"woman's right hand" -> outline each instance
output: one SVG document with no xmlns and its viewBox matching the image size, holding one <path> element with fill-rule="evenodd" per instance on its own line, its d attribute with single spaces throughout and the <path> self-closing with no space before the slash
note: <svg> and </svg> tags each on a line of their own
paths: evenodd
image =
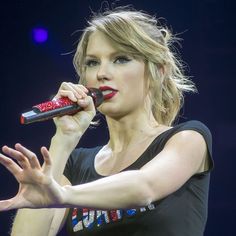
<svg viewBox="0 0 236 236">
<path fill-rule="evenodd" d="M 57 128 L 57 132 L 64 135 L 68 135 L 71 137 L 80 137 L 85 131 L 89 126 L 96 113 L 96 111 L 92 97 L 87 95 L 88 91 L 83 85 L 70 83 L 71 82 L 63 82 L 60 87 L 54 99 L 63 97 L 67 97 L 72 101 L 76 103 L 81 107 L 83 108 L 83 110 L 73 115 L 67 115 L 60 117 L 53 118 L 55 123 Z"/>
<path fill-rule="evenodd" d="M 41 166 L 39 161 L 36 155 L 31 151 L 20 144 L 16 144 L 15 149 L 5 146 L 1 149 L 5 155 L 0 153 L 0 163 L 8 169 L 16 179 L 19 184 L 19 189 L 17 194 L 12 198 L 4 200 L 0 200 L 0 211 L 22 208 L 33 208 L 58 207 L 62 207 L 64 197 L 65 193 L 64 188 L 57 183 L 54 179 L 52 175 L 52 163 L 49 151 L 44 147 L 41 148 L 41 152 L 44 159 L 44 165 Z"/>
</svg>

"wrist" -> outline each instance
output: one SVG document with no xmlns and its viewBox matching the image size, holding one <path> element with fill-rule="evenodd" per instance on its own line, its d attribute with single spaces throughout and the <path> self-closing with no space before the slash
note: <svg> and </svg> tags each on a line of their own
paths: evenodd
<svg viewBox="0 0 236 236">
<path fill-rule="evenodd" d="M 75 148 L 75 147 L 78 143 L 81 137 L 82 137 L 82 133 L 81 132 L 73 133 L 67 133 L 61 132 L 58 128 L 56 132 L 54 135 L 51 140 L 51 142 L 61 146 L 71 148 Z"/>
<path fill-rule="evenodd" d="M 83 135 L 84 131 L 83 133 L 80 129 L 74 130 L 75 129 L 70 130 L 70 129 L 65 130 L 60 128 L 61 127 L 57 127 L 56 130 L 56 131 L 55 135 L 60 136 L 64 138 L 79 138 Z"/>
<path fill-rule="evenodd" d="M 73 205 L 71 201 L 72 197 L 71 197 L 73 194 L 73 187 L 70 185 L 64 185 L 66 186 L 62 186 L 63 196 L 61 200 L 62 200 L 62 205 L 69 207 L 71 207 L 71 205 Z"/>
</svg>

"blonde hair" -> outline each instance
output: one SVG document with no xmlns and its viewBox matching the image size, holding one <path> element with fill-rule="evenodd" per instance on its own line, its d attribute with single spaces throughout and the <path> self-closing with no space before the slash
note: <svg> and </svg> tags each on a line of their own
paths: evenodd
<svg viewBox="0 0 236 236">
<path fill-rule="evenodd" d="M 89 26 L 84 31 L 82 35 L 75 54 L 73 62 L 76 70 L 80 78 L 80 83 L 85 84 L 84 76 L 85 74 L 85 58 L 88 41 L 91 34 L 96 31 L 100 31 L 113 41 L 116 42 L 119 49 L 135 57 L 140 58 L 145 62 L 148 78 L 149 94 L 152 105 L 152 112 L 158 123 L 166 125 L 171 125 L 177 116 L 182 106 L 184 98 L 183 92 L 196 91 L 194 84 L 191 80 L 184 75 L 183 70 L 183 64 L 173 49 L 173 43 L 177 40 L 166 27 L 161 26 L 156 18 L 140 11 L 119 8 L 117 9 L 97 14 L 88 22 Z"/>
</svg>

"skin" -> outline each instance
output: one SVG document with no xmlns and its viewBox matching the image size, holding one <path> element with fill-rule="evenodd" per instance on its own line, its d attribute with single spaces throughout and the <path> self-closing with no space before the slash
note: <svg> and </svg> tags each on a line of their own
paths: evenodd
<svg viewBox="0 0 236 236">
<path fill-rule="evenodd" d="M 86 67 L 86 74 L 85 72 L 86 83 L 88 87 L 97 87 L 107 85 L 119 91 L 116 96 L 111 99 L 105 101 L 98 109 L 98 110 L 109 118 L 117 119 L 131 119 L 131 117 L 139 116 L 139 113 L 144 112 L 144 104 L 147 93 L 145 90 L 145 84 L 146 80 L 145 75 L 145 65 L 143 61 L 139 61 L 124 53 L 119 52 L 116 48 L 116 45 L 112 42 L 103 34 L 99 32 L 94 32 L 89 39 L 85 61 Z"/>
<path fill-rule="evenodd" d="M 68 180 L 62 176 L 63 170 L 70 153 L 75 147 L 89 125 L 95 114 L 95 110 L 92 100 L 87 94 L 86 88 L 81 85 L 63 82 L 56 97 L 66 96 L 84 108 L 84 110 L 72 116 L 66 116 L 54 119 L 57 128 L 56 133 L 52 139 L 51 146 L 49 152 L 44 146 L 41 151 L 45 164 L 41 167 L 34 153 L 19 144 L 12 148 L 4 146 L 2 150 L 5 155 L 0 154 L 0 161 L 16 178 L 20 185 L 18 194 L 12 199 L 0 201 L 0 210 L 6 210 L 25 207 L 32 208 L 51 207 L 73 207 L 80 206 L 101 209 L 112 209 L 129 208 L 135 206 L 143 206 L 162 198 L 172 193 L 182 186 L 193 174 L 201 172 L 207 169 L 207 150 L 205 141 L 199 133 L 190 130 L 182 131 L 174 135 L 167 143 L 162 151 L 148 163 L 139 170 L 119 172 L 126 167 L 133 163 L 148 146 L 157 135 L 170 128 L 158 124 L 150 111 L 151 106 L 146 87 L 147 79 L 145 75 L 145 64 L 127 55 L 118 53 L 115 45 L 99 32 L 95 32 L 90 36 L 87 50 L 86 63 L 86 81 L 88 87 L 98 87 L 105 85 L 110 86 L 119 91 L 114 97 L 106 101 L 98 108 L 106 117 L 109 129 L 110 139 L 95 158 L 95 168 L 97 172 L 107 177 L 89 183 L 71 187 Z M 49 224 L 44 212 L 38 216 L 46 224 L 44 228 L 53 228 L 52 236 L 56 232 L 62 219 L 55 217 L 58 213 L 54 211 L 51 215 L 52 219 Z M 23 219 L 33 217 L 30 211 L 18 217 L 15 224 L 15 229 L 21 227 L 19 222 Z M 65 186 L 60 186 L 58 182 L 66 184 Z M 32 232 L 36 232 L 32 225 Z M 39 235 L 43 233 L 41 228 Z M 45 231 L 46 236 L 49 231 Z M 56 160 L 60 157 L 60 161 Z M 12 157 L 16 162 L 12 161 Z"/>
<path fill-rule="evenodd" d="M 119 91 L 114 97 L 102 103 L 98 110 L 105 115 L 109 128 L 110 140 L 99 153 L 96 158 L 96 163 L 97 171 L 105 175 L 118 172 L 121 169 L 126 167 L 137 158 L 142 151 L 147 147 L 157 134 L 168 128 L 159 125 L 150 112 L 151 106 L 148 96 L 147 85 L 147 79 L 145 76 L 145 65 L 143 61 L 134 59 L 132 56 L 117 51 L 116 44 L 112 42 L 103 34 L 99 32 L 94 32 L 89 39 L 85 61 L 86 65 L 86 71 L 85 75 L 87 87 L 92 87 L 109 86 Z M 131 155 L 131 157 L 125 158 L 132 152 L 136 151 L 136 155 Z"/>
</svg>

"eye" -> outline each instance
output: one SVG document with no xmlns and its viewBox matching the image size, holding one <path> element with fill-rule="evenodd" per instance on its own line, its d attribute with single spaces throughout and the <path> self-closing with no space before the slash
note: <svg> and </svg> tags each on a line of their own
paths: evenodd
<svg viewBox="0 0 236 236">
<path fill-rule="evenodd" d="M 85 66 L 88 67 L 93 67 L 98 65 L 98 61 L 94 59 L 89 59 L 85 61 Z"/>
<path fill-rule="evenodd" d="M 115 59 L 114 63 L 120 64 L 124 64 L 129 62 L 130 61 L 132 60 L 126 56 L 117 56 Z"/>
</svg>

